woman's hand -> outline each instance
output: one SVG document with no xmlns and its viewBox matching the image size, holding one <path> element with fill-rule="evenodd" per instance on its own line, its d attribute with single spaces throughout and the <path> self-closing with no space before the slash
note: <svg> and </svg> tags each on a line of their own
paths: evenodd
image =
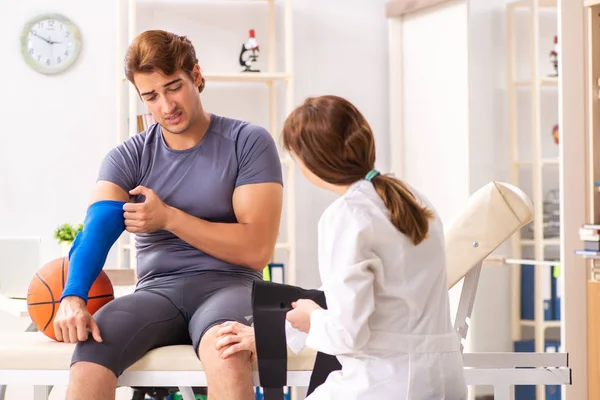
<svg viewBox="0 0 600 400">
<path fill-rule="evenodd" d="M 241 351 L 249 351 L 251 359 L 253 363 L 257 361 L 254 330 L 253 328 L 234 321 L 228 321 L 220 325 L 217 335 L 216 350 L 221 352 L 221 357 L 225 359 Z"/>
<path fill-rule="evenodd" d="M 323 309 L 317 304 L 313 300 L 303 299 L 299 299 L 298 301 L 292 303 L 293 310 L 289 311 L 286 315 L 286 318 L 294 328 L 299 330 L 305 333 L 308 333 L 310 329 L 310 317 L 313 311 Z"/>
</svg>

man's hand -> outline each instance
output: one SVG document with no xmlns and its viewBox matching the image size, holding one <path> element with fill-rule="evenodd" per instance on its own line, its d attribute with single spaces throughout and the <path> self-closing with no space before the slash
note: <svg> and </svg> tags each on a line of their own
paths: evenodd
<svg viewBox="0 0 600 400">
<path fill-rule="evenodd" d="M 171 208 L 164 203 L 153 190 L 142 186 L 139 186 L 129 192 L 132 196 L 141 194 L 145 196 L 145 201 L 142 203 L 127 203 L 123 206 L 125 222 L 125 230 L 131 233 L 149 233 L 164 229 L 166 225 Z"/>
<path fill-rule="evenodd" d="M 67 343 L 74 343 L 87 340 L 89 336 L 88 327 L 94 339 L 98 342 L 102 342 L 100 331 L 95 321 L 86 308 L 84 300 L 75 296 L 67 296 L 61 302 L 54 320 L 54 329 L 56 337 L 58 341 L 63 341 Z"/>
<path fill-rule="evenodd" d="M 292 303 L 293 310 L 289 311 L 286 315 L 286 318 L 294 328 L 299 330 L 305 333 L 308 333 L 310 329 L 310 317 L 313 311 L 323 309 L 313 301 L 308 299 L 299 299 L 298 301 Z"/>
<path fill-rule="evenodd" d="M 228 321 L 220 325 L 217 335 L 216 349 L 221 352 L 221 357 L 225 359 L 241 351 L 249 351 L 250 353 L 252 362 L 257 362 L 254 330 L 253 328 L 234 321 Z"/>
</svg>

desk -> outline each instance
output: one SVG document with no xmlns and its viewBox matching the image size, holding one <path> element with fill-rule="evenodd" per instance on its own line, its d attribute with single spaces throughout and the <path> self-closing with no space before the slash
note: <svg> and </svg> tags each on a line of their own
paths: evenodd
<svg viewBox="0 0 600 400">
<path fill-rule="evenodd" d="M 29 318 L 26 299 L 20 299 L 10 298 L 0 293 L 0 310 L 18 318 Z M 116 298 L 133 292 L 135 288 L 134 284 L 124 286 L 114 286 L 114 292 Z M 4 400 L 6 391 L 6 385 L 0 385 L 0 400 Z M 33 332 L 38 330 L 32 322 L 31 322 L 26 329 L 26 332 Z"/>
<path fill-rule="evenodd" d="M 10 298 L 0 293 L 0 311 L 3 311 L 13 316 L 20 318 L 29 318 L 27 307 L 26 299 L 22 299 Z M 115 297 L 120 297 L 133 292 L 136 286 L 130 285 L 126 286 L 114 286 L 114 291 Z"/>
<path fill-rule="evenodd" d="M 24 317 L 28 317 L 29 315 L 27 310 L 26 299 L 16 299 L 10 298 L 0 294 L 0 311 L 4 311 L 11 315 L 19 318 Z"/>
</svg>

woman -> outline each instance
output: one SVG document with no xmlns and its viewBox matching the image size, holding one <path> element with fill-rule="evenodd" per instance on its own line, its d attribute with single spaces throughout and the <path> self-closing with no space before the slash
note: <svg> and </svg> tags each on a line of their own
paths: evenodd
<svg viewBox="0 0 600 400">
<path fill-rule="evenodd" d="M 318 254 L 320 275 L 328 306 L 326 311 L 310 300 L 299 299 L 287 315 L 287 320 L 293 329 L 288 330 L 288 345 L 298 352 L 297 341 L 318 351 L 337 356 L 343 369 L 334 372 L 306 399 L 395 399 L 465 399 L 467 395 L 458 338 L 451 321 L 447 285 L 444 236 L 442 223 L 434 208 L 422 194 L 402 181 L 374 170 L 375 158 L 374 136 L 364 116 L 347 100 L 332 95 L 308 99 L 287 118 L 283 130 L 283 144 L 296 160 L 304 176 L 315 185 L 340 195 L 322 214 L 318 228 Z M 224 358 L 240 350 L 254 350 L 253 330 L 236 323 L 222 325 L 218 346 Z"/>
</svg>

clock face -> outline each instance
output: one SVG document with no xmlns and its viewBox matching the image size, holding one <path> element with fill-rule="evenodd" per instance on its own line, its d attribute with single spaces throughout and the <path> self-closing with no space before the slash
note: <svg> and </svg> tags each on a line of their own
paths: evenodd
<svg viewBox="0 0 600 400">
<path fill-rule="evenodd" d="M 23 56 L 28 64 L 34 69 L 41 73 L 50 74 L 58 73 L 64 71 L 75 62 L 79 55 L 81 43 L 79 30 L 71 21 L 60 15 L 46 15 L 35 18 L 26 24 L 21 35 L 21 44 Z"/>
</svg>

